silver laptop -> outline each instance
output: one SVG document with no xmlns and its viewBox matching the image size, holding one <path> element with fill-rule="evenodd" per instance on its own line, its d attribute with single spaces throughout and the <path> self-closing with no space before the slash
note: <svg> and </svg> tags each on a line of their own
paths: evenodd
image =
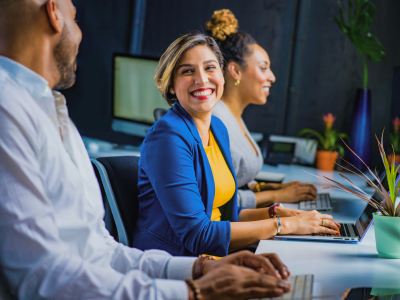
<svg viewBox="0 0 400 300">
<path fill-rule="evenodd" d="M 282 296 L 275 298 L 261 298 L 261 300 L 312 300 L 312 292 L 313 288 L 314 276 L 312 275 L 296 275 L 290 276 L 287 280 L 291 285 L 291 291 L 282 295 Z"/>
<path fill-rule="evenodd" d="M 278 239 L 293 240 L 314 240 L 332 242 L 339 242 L 352 243 L 361 242 L 367 231 L 372 223 L 373 219 L 373 215 L 377 210 L 367 203 L 365 208 L 358 219 L 355 224 L 351 223 L 340 223 L 341 226 L 339 235 L 325 235 L 321 234 L 303 235 L 292 235 L 274 236 Z M 380 178 L 384 185 L 385 189 L 387 189 L 386 185 L 387 183 L 386 178 L 386 173 L 385 171 L 381 174 Z M 384 199 L 376 192 L 371 197 L 380 202 Z M 400 176 L 396 180 L 396 184 L 399 180 Z"/>
<path fill-rule="evenodd" d="M 321 193 L 317 194 L 316 200 L 308 200 L 300 201 L 299 203 L 299 207 L 297 207 L 301 210 L 309 211 L 313 210 L 326 211 L 332 210 L 332 204 L 331 199 L 329 193 Z"/>
</svg>

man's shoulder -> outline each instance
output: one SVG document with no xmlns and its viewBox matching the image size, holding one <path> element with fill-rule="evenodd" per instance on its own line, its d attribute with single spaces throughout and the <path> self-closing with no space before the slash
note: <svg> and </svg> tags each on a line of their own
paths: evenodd
<svg viewBox="0 0 400 300">
<path fill-rule="evenodd" d="M 20 102 L 18 99 L 21 99 L 21 97 L 32 97 L 26 91 L 24 88 L 19 85 L 14 81 L 5 73 L 0 71 L 0 106 L 10 106 L 8 105 L 16 104 Z"/>
<path fill-rule="evenodd" d="M 37 106 L 32 98 L 26 90 L 8 77 L 7 75 L 0 71 L 0 122 L 4 127 L 5 123 L 13 123 L 18 124 L 18 128 L 22 126 L 26 129 L 28 128 L 27 125 L 32 125 L 36 124 L 35 119 L 35 107 Z"/>
</svg>

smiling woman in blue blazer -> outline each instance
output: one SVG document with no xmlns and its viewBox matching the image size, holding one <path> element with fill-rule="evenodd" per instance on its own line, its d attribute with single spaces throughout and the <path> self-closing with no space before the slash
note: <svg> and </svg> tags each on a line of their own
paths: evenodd
<svg viewBox="0 0 400 300">
<path fill-rule="evenodd" d="M 318 232 L 333 233 L 337 228 L 331 216 L 315 212 L 299 214 L 297 210 L 284 209 L 280 207 L 253 209 L 245 209 L 237 206 L 237 186 L 235 174 L 231 161 L 228 132 L 222 122 L 212 115 L 212 109 L 222 96 L 224 84 L 222 55 L 215 41 L 210 37 L 200 34 L 188 34 L 174 41 L 161 58 L 155 80 L 163 96 L 172 107 L 167 114 L 154 124 L 147 134 L 142 146 L 139 164 L 139 213 L 137 225 L 133 233 L 133 246 L 142 249 L 163 249 L 174 255 L 191 255 L 208 254 L 220 256 L 228 255 L 228 251 L 243 248 L 263 239 L 267 239 L 280 232 L 281 234 Z M 273 218 L 278 213 L 281 218 Z"/>
</svg>

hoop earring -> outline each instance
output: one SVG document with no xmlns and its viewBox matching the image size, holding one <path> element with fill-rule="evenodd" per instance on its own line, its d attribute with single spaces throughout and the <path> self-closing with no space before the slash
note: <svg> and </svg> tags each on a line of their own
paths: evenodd
<svg viewBox="0 0 400 300">
<path fill-rule="evenodd" d="M 236 80 L 235 83 L 234 83 L 236 87 L 240 84 L 240 80 Z"/>
</svg>

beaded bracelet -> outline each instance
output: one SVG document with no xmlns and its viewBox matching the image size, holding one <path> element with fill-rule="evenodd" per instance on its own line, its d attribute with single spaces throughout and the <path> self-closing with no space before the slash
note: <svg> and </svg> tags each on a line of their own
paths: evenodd
<svg viewBox="0 0 400 300">
<path fill-rule="evenodd" d="M 192 280 L 188 278 L 186 278 L 185 281 L 190 289 L 193 291 L 194 296 L 194 300 L 202 300 L 203 298 L 201 291 L 198 286 L 197 283 Z"/>
</svg>

